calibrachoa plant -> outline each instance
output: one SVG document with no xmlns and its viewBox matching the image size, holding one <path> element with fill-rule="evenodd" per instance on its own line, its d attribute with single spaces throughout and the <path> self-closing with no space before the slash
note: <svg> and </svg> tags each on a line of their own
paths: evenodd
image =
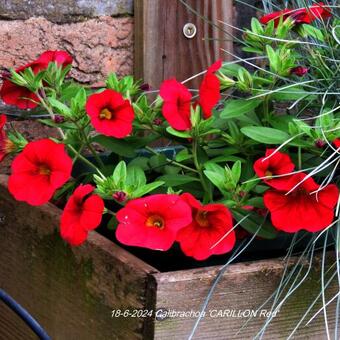
<svg viewBox="0 0 340 340">
<path fill-rule="evenodd" d="M 246 30 L 244 36 L 244 50 L 255 54 L 252 72 L 235 62 L 227 63 L 218 60 L 205 71 L 197 93 L 192 93 L 184 83 L 172 78 L 161 83 L 158 98 L 151 98 L 138 81 L 129 76 L 119 79 L 113 74 L 108 77 L 105 88 L 92 89 L 67 79 L 73 59 L 66 51 L 46 51 L 34 61 L 3 74 L 4 81 L 0 93 L 4 103 L 23 109 L 41 108 L 48 116 L 41 123 L 58 129 L 61 138 L 29 141 L 6 124 L 6 115 L 0 115 L 0 160 L 10 154 L 15 155 L 8 184 L 9 190 L 16 199 L 32 205 L 42 205 L 53 199 L 65 202 L 61 222 L 61 236 L 72 245 L 80 245 L 86 240 L 88 232 L 100 226 L 102 214 L 113 215 L 109 225 L 115 227 L 117 240 L 123 244 L 165 251 L 177 241 L 184 254 L 203 261 L 212 255 L 228 253 L 234 248 L 238 236 L 255 234 L 264 239 L 274 239 L 280 232 L 295 233 L 301 230 L 318 233 L 337 224 L 336 208 L 339 199 L 338 178 L 340 123 L 336 90 L 339 83 L 337 20 L 332 14 L 332 8 L 318 2 L 309 8 L 286 9 L 265 15 L 259 20 L 252 19 L 251 29 Z M 159 148 L 151 147 L 159 140 L 168 140 L 167 145 L 174 146 L 175 154 L 170 156 Z M 280 104 L 286 112 L 276 113 Z M 105 149 L 105 160 L 99 151 Z M 332 58 L 326 56 L 331 48 Z M 331 27 L 335 33 L 328 34 Z"/>
<path fill-rule="evenodd" d="M 0 162 L 9 155 L 14 156 L 8 187 L 15 199 L 37 206 L 52 200 L 63 207 L 60 225 L 61 237 L 71 245 L 77 246 L 85 242 L 89 233 L 101 224 L 103 214 L 110 215 L 109 228 L 114 228 L 117 241 L 126 245 L 165 251 L 177 243 L 184 254 L 199 261 L 233 251 L 238 239 L 249 238 L 273 239 L 284 233 L 302 233 L 302 238 L 308 235 L 314 240 L 326 235 L 333 238 L 336 248 L 340 248 L 339 197 L 340 171 L 340 122 L 339 91 L 340 77 L 339 21 L 336 6 L 329 3 L 314 2 L 308 7 L 293 1 L 296 6 L 273 11 L 251 21 L 251 28 L 243 30 L 243 51 L 253 54 L 248 58 L 226 63 L 218 60 L 204 72 L 197 91 L 190 90 L 185 83 L 174 78 L 165 80 L 161 85 L 157 97 L 144 90 L 149 87 L 129 76 L 120 79 L 110 73 L 103 88 L 90 88 L 67 78 L 72 66 L 72 57 L 65 51 L 47 51 L 28 64 L 4 73 L 0 96 L 5 103 L 28 111 L 31 117 L 46 115 L 41 123 L 58 129 L 60 138 L 28 141 L 8 123 L 5 115 L 0 115 Z M 313 251 L 315 245 L 312 241 L 305 250 Z M 160 140 L 167 148 L 156 147 Z"/>
</svg>

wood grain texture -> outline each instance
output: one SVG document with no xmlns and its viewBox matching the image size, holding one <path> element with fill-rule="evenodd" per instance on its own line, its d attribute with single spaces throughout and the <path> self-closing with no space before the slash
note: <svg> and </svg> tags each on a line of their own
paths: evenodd
<svg viewBox="0 0 340 340">
<path fill-rule="evenodd" d="M 58 232 L 60 210 L 50 204 L 40 207 L 33 207 L 14 201 L 6 190 L 7 176 L 0 175 L 0 216 L 6 218 L 0 225 L 0 286 L 29 311 L 54 339 L 106 340 L 110 339 L 187 340 L 196 318 L 184 317 L 167 318 L 161 321 L 150 318 L 111 318 L 111 310 L 116 309 L 146 309 L 155 311 L 162 309 L 187 312 L 199 310 L 220 267 L 212 267 L 161 273 L 97 233 L 91 233 L 87 243 L 80 247 L 71 248 L 60 239 Z M 209 311 L 227 310 L 244 311 L 258 308 L 275 290 L 281 279 L 284 263 L 281 259 L 232 264 L 223 275 L 207 308 L 207 315 L 200 324 L 194 339 L 211 340 L 252 339 L 265 320 L 263 316 L 254 317 L 249 324 L 240 334 L 235 335 L 246 319 L 238 317 L 210 317 Z M 315 257 L 312 270 L 308 278 L 282 308 L 265 334 L 264 339 L 285 339 L 320 290 L 320 257 Z M 34 335 L 16 316 L 0 305 L 0 339 L 34 339 Z M 310 326 L 301 328 L 294 339 L 325 339 L 323 315 L 319 315 Z M 327 290 L 326 301 L 338 292 L 339 286 L 336 280 Z M 327 310 L 331 334 L 334 327 L 334 303 Z M 327 258 L 327 265 L 334 263 L 334 258 L 330 254 Z M 320 307 L 319 302 L 309 315 Z M 296 261 L 293 257 L 291 265 Z"/>
<path fill-rule="evenodd" d="M 0 302 L 0 339 L 13 340 L 36 340 L 37 338 L 34 332 L 30 330 L 30 329 L 20 317 L 15 314 L 11 309 L 7 307 L 4 303 Z"/>
<path fill-rule="evenodd" d="M 224 61 L 230 59 L 220 48 L 232 51 L 233 44 L 228 33 L 231 31 L 217 21 L 221 20 L 231 22 L 233 17 L 233 11 L 232 0 L 185 0 L 186 4 L 193 10 L 190 10 L 178 0 L 167 1 L 159 0 L 135 0 L 135 76 L 142 79 L 156 89 L 164 79 L 176 77 L 180 82 L 204 70 L 212 63 L 221 57 Z M 194 38 L 189 39 L 184 36 L 182 30 L 184 25 L 189 22 L 195 24 L 198 32 Z M 201 77 L 187 84 L 191 87 L 197 88 L 201 80 Z"/>
<path fill-rule="evenodd" d="M 207 308 L 207 315 L 201 322 L 194 336 L 194 340 L 226 340 L 237 339 L 244 340 L 253 338 L 262 326 L 266 318 L 259 315 L 253 318 L 240 334 L 236 334 L 247 318 L 237 316 L 239 311 L 245 311 L 259 308 L 266 299 L 275 291 L 281 279 L 284 263 L 281 259 L 273 259 L 231 265 L 219 283 Z M 156 308 L 179 311 L 199 311 L 219 268 L 216 267 L 156 274 L 157 284 L 157 301 Z M 320 258 L 315 258 L 314 267 L 309 277 L 304 283 L 280 310 L 265 335 L 262 339 L 286 339 L 310 304 L 320 291 Z M 175 317 L 155 322 L 155 339 L 160 340 L 170 339 L 177 340 L 183 340 L 188 338 L 196 319 L 192 317 Z M 326 339 L 323 316 L 322 312 L 309 327 L 302 327 L 293 339 Z M 331 335 L 334 328 L 335 304 L 331 304 L 327 310 Z M 326 295 L 328 299 L 337 293 L 339 288 L 338 284 L 335 280 Z M 225 311 L 235 310 L 236 316 L 215 317 L 218 310 Z M 310 316 L 321 307 L 321 302 L 311 312 Z M 271 310 L 268 305 L 262 309 Z"/>
<path fill-rule="evenodd" d="M 60 210 L 49 204 L 39 207 L 33 207 L 14 201 L 6 190 L 7 176 L 0 175 L 0 215 L 5 216 L 4 223 L 0 225 L 0 286 L 29 311 L 54 339 L 80 339 L 84 340 L 133 339 L 152 338 L 153 324 L 137 318 L 111 318 L 111 309 L 153 308 L 155 291 L 150 274 L 156 270 L 98 234 L 93 232 L 84 246 L 71 248 L 62 241 L 58 232 Z M 21 326 L 17 316 L 9 313 L 0 313 L 0 339 L 10 339 L 7 335 L 12 334 L 14 338 L 31 339 L 30 330 Z M 21 336 L 26 331 L 25 336 Z"/>
</svg>

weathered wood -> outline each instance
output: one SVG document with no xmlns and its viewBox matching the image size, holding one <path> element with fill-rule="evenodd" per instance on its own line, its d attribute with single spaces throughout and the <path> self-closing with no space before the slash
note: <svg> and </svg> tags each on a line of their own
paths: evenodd
<svg viewBox="0 0 340 340">
<path fill-rule="evenodd" d="M 21 339 L 30 340 L 37 340 L 37 337 L 34 332 L 30 330 L 29 325 L 28 327 L 22 319 L 18 316 L 8 307 L 4 303 L 0 302 L 0 338 L 8 340 L 23 340 Z"/>
<path fill-rule="evenodd" d="M 266 319 L 259 314 L 251 320 L 247 326 L 238 335 L 237 333 L 247 319 L 246 317 L 238 317 L 238 313 L 258 309 L 277 288 L 281 280 L 284 263 L 281 259 L 273 259 L 231 265 L 220 281 L 208 305 L 206 317 L 202 319 L 200 324 L 195 334 L 194 339 L 224 340 L 237 339 L 243 340 L 252 339 L 262 327 Z M 199 311 L 219 268 L 215 267 L 156 274 L 157 286 L 157 300 L 156 309 L 161 308 L 166 310 L 185 311 Z M 308 278 L 286 302 L 268 328 L 263 339 L 286 339 L 314 299 L 320 292 L 320 258 L 315 258 L 314 267 Z M 187 339 L 196 321 L 196 317 L 175 317 L 155 322 L 155 338 L 161 340 L 169 339 L 178 340 Z M 326 339 L 323 314 L 321 313 L 307 328 L 302 326 L 310 319 L 307 318 L 293 339 Z M 334 334 L 335 303 L 327 307 L 330 333 Z M 327 290 L 326 300 L 331 298 L 338 292 L 339 286 L 335 279 L 332 286 Z M 218 311 L 236 311 L 234 316 L 215 317 Z M 309 314 L 310 318 L 322 305 L 321 300 Z M 270 304 L 260 309 L 270 311 Z M 296 261 L 293 259 L 292 264 Z"/>
<path fill-rule="evenodd" d="M 59 236 L 58 229 L 60 210 L 49 204 L 39 207 L 33 207 L 17 202 L 11 198 L 6 189 L 7 176 L 0 176 L 0 215 L 5 216 L 5 221 L 0 226 L 0 286 L 30 312 L 54 339 L 99 339 L 134 339 L 149 338 L 153 331 L 152 324 L 145 323 L 143 319 L 133 318 L 111 318 L 112 309 L 153 308 L 155 289 L 149 289 L 152 279 L 149 274 L 156 270 L 95 232 L 91 234 L 87 243 L 80 247 L 71 248 L 64 243 Z M 10 339 L 6 336 L 13 331 L 14 335 L 18 333 L 17 329 L 10 330 L 11 325 L 21 325 L 16 314 L 0 313 L 0 339 Z M 30 329 L 26 328 L 27 334 L 20 339 L 30 339 Z M 20 332 L 24 332 L 26 327 L 20 327 Z"/>
<path fill-rule="evenodd" d="M 6 189 L 7 177 L 0 175 L 0 216 L 6 216 L 0 227 L 0 286 L 10 294 L 31 313 L 54 339 L 105 339 L 186 340 L 195 322 L 195 317 L 176 317 L 159 320 L 152 318 L 111 318 L 111 310 L 142 309 L 157 312 L 158 309 L 189 312 L 199 310 L 220 267 L 212 267 L 161 273 L 97 233 L 91 233 L 88 242 L 81 247 L 71 248 L 60 239 L 58 229 L 60 210 L 50 204 L 40 207 L 32 207 L 11 198 Z M 276 289 L 281 279 L 284 263 L 281 259 L 232 264 L 223 275 L 207 308 L 207 315 L 201 322 L 193 339 L 215 340 L 234 339 L 252 339 L 265 321 L 265 317 L 255 316 L 239 335 L 235 335 L 247 318 L 237 317 L 238 311 L 257 309 Z M 264 339 L 285 339 L 308 307 L 320 291 L 320 257 L 315 257 L 312 270 L 308 278 L 284 305 L 265 334 Z M 16 316 L 0 305 L 0 339 L 32 339 L 32 333 Z M 307 327 L 302 327 L 294 339 L 325 339 L 323 314 L 322 313 Z M 235 310 L 236 317 L 209 317 L 210 310 Z M 330 331 L 333 335 L 335 303 L 327 308 Z M 327 290 L 326 301 L 338 292 L 339 287 L 336 279 Z M 311 312 L 310 317 L 320 306 L 319 302 Z M 328 265 L 335 261 L 330 255 L 327 261 Z M 292 265 L 297 260 L 292 258 Z"/>
<path fill-rule="evenodd" d="M 224 61 L 230 59 L 220 48 L 232 51 L 233 44 L 230 37 L 226 32 L 232 32 L 217 21 L 222 20 L 231 23 L 233 16 L 233 9 L 232 0 L 186 0 L 185 3 L 193 9 L 198 15 L 194 13 L 178 0 L 169 1 L 157 0 L 135 0 L 135 76 L 142 79 L 156 90 L 165 78 L 176 77 L 180 82 L 204 70 L 212 63 L 221 57 Z M 185 23 L 193 23 L 197 28 L 197 34 L 192 40 L 185 37 L 182 30 Z M 197 88 L 201 77 L 187 84 Z"/>
</svg>

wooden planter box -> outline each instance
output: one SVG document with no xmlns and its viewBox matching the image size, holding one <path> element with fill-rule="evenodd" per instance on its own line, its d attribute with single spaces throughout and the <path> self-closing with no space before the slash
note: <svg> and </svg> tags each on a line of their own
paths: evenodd
<svg viewBox="0 0 340 340">
<path fill-rule="evenodd" d="M 162 273 L 95 232 L 91 234 L 87 243 L 80 247 L 71 248 L 62 241 L 58 232 L 60 210 L 50 204 L 40 207 L 33 207 L 14 201 L 6 189 L 7 177 L 0 175 L 0 213 L 1 217 L 0 232 L 0 286 L 10 294 L 31 313 L 54 339 L 79 339 L 83 340 L 132 339 L 187 339 L 196 319 L 192 317 L 172 317 L 164 319 L 129 317 L 111 317 L 112 310 L 153 310 L 162 309 L 178 311 L 199 311 L 219 267 L 213 267 Z M 193 339 L 251 339 L 265 322 L 265 316 L 256 316 L 239 335 L 235 334 L 247 318 L 238 317 L 238 313 L 258 308 L 276 288 L 281 278 L 283 263 L 279 258 L 231 265 L 219 283 L 207 309 L 207 315 L 201 322 Z M 319 291 L 320 269 L 316 259 L 312 274 L 288 301 L 280 311 L 264 337 L 268 339 L 285 339 Z M 4 305 L 0 303 L 0 339 L 37 339 L 20 319 Z M 311 325 L 300 329 L 295 338 L 321 339 L 325 337 L 323 313 Z M 209 317 L 209 311 L 229 311 L 229 316 Z M 338 287 L 335 283 L 329 291 L 331 297 L 337 292 Z M 328 309 L 329 319 L 334 315 L 334 305 Z M 329 321 L 330 330 L 334 325 L 334 320 Z"/>
</svg>

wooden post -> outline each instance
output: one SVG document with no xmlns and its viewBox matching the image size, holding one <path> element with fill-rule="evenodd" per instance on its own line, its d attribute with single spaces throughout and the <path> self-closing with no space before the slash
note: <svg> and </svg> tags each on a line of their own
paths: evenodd
<svg viewBox="0 0 340 340">
<path fill-rule="evenodd" d="M 156 90 L 163 80 L 174 77 L 182 81 L 204 70 L 212 63 L 220 58 L 230 61 L 230 57 L 221 48 L 232 51 L 233 42 L 229 33 L 232 31 L 218 21 L 220 20 L 231 24 L 233 17 L 233 7 L 232 0 L 186 0 L 182 2 L 178 0 L 165 1 L 161 0 L 135 0 L 135 8 L 134 12 L 135 22 L 135 76 L 142 79 Z M 186 23 L 192 23 L 197 27 L 197 34 L 192 38 L 186 38 L 183 32 L 183 28 Z M 197 78 L 187 85 L 197 88 L 201 78 Z"/>
</svg>

